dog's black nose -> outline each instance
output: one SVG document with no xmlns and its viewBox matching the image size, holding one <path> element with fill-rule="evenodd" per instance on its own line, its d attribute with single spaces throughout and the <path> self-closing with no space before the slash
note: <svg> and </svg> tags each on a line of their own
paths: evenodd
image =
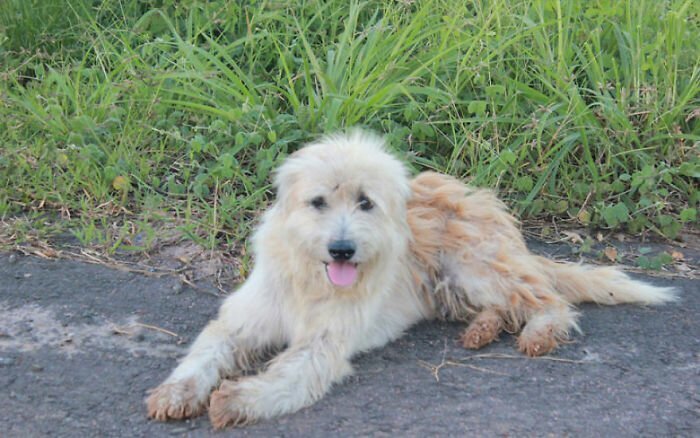
<svg viewBox="0 0 700 438">
<path fill-rule="evenodd" d="M 331 242 L 328 246 L 328 250 L 332 258 L 337 261 L 346 261 L 351 259 L 356 251 L 356 247 L 353 241 L 349 240 L 337 240 Z"/>
</svg>

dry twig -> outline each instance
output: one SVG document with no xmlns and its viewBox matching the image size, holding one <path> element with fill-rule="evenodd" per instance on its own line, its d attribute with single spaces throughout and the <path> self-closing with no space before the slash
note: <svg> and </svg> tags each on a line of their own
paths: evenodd
<svg viewBox="0 0 700 438">
<path fill-rule="evenodd" d="M 173 332 L 163 328 L 152 325 L 137 322 L 132 325 L 134 325 L 149 329 L 161 332 L 177 338 L 179 338 L 179 335 Z"/>
</svg>

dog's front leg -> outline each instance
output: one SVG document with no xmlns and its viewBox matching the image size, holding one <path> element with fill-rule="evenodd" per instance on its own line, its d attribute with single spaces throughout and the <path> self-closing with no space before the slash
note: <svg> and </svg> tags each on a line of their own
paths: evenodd
<svg viewBox="0 0 700 438">
<path fill-rule="evenodd" d="M 249 360 L 262 350 L 280 343 L 279 313 L 276 309 L 279 305 L 264 280 L 264 275 L 254 272 L 246 283 L 237 291 L 227 298 L 221 307 L 218 318 L 210 322 L 195 341 L 187 355 L 163 383 L 151 391 L 146 401 L 149 417 L 159 420 L 178 419 L 199 415 L 206 407 L 210 392 L 217 386 L 222 377 L 232 375 L 247 368 Z"/>
<path fill-rule="evenodd" d="M 221 428 L 228 425 L 240 425 L 296 411 L 317 401 L 329 390 L 333 383 L 338 382 L 351 373 L 352 369 L 348 359 L 348 353 L 341 343 L 335 342 L 328 337 L 322 336 L 306 344 L 291 347 L 273 360 L 266 371 L 256 376 L 233 380 L 225 380 L 218 389 L 212 393 L 209 410 L 210 420 L 215 428 Z"/>
</svg>

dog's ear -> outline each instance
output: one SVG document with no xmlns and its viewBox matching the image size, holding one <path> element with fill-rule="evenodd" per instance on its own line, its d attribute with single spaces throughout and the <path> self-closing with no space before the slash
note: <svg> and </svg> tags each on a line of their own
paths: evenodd
<svg viewBox="0 0 700 438">
<path fill-rule="evenodd" d="M 280 205 L 286 204 L 289 199 L 289 194 L 299 179 L 303 171 L 303 159 L 306 154 L 304 147 L 289 155 L 285 160 L 273 173 L 273 188 L 276 194 L 276 203 Z"/>
</svg>

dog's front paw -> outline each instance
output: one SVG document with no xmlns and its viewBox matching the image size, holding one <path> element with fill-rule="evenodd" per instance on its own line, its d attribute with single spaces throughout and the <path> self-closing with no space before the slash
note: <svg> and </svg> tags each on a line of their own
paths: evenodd
<svg viewBox="0 0 700 438">
<path fill-rule="evenodd" d="M 149 417 L 161 421 L 165 421 L 169 419 L 180 419 L 197 416 L 202 413 L 205 407 L 206 397 L 200 396 L 197 392 L 196 383 L 192 378 L 184 381 L 169 383 L 164 383 L 157 387 L 149 391 L 149 395 L 146 400 L 147 409 Z"/>
<path fill-rule="evenodd" d="M 214 428 L 219 429 L 229 426 L 241 426 L 252 423 L 255 420 L 244 412 L 243 405 L 236 382 L 229 380 L 224 380 L 218 389 L 211 394 L 209 409 L 209 418 Z"/>
</svg>

